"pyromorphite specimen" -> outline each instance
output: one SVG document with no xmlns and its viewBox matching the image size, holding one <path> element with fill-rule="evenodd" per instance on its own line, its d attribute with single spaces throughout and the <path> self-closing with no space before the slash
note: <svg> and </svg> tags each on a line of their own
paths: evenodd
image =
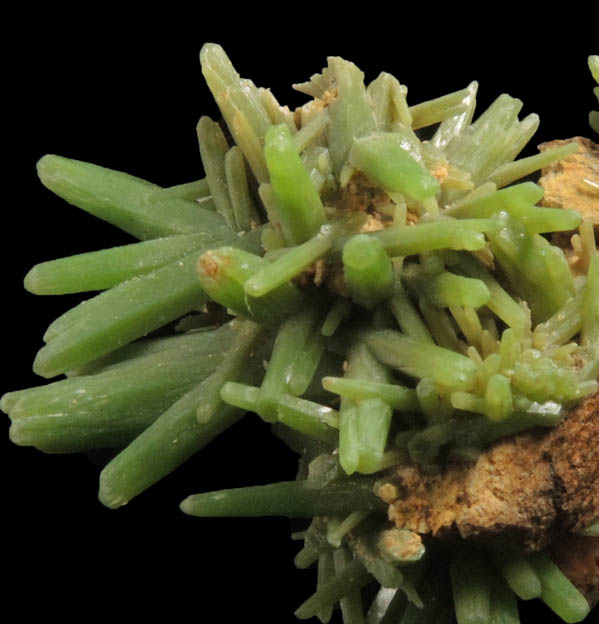
<svg viewBox="0 0 599 624">
<path fill-rule="evenodd" d="M 534 557 L 492 558 L 483 540 L 486 534 L 545 547 L 555 526 L 576 526 L 591 536 L 598 513 L 594 448 L 569 450 L 594 435 L 591 414 L 599 386 L 599 263 L 593 227 L 595 211 L 574 205 L 572 188 L 564 205 L 544 207 L 555 195 L 546 183 L 516 182 L 546 166 L 581 171 L 577 181 L 593 206 L 599 185 L 591 163 L 579 168 L 578 141 L 514 160 L 540 124 L 537 114 L 518 119 L 523 102 L 504 93 L 474 120 L 477 84 L 424 102 L 387 72 L 368 83 L 356 64 L 330 56 L 326 68 L 295 88 L 310 98 L 292 113 L 268 91 L 239 76 L 221 46 L 206 43 L 200 54 L 202 72 L 224 119 L 201 118 L 196 128 L 206 177 L 164 188 L 125 173 L 52 155 L 43 157 L 37 167 L 42 182 L 66 201 L 124 230 L 143 242 L 39 264 L 26 276 L 25 286 L 38 295 L 104 291 L 67 311 L 49 325 L 33 367 L 42 377 L 68 376 L 43 386 L 4 394 L 0 408 L 10 415 L 12 441 L 56 453 L 111 448 L 115 455 L 101 473 L 99 497 L 111 509 L 128 503 L 250 412 L 268 423 L 274 433 L 300 457 L 297 479 L 253 487 L 204 492 L 186 497 L 181 511 L 194 516 L 282 515 L 313 520 L 293 537 L 304 540 L 295 565 L 318 567 L 317 590 L 295 612 L 299 619 L 315 616 L 327 623 L 338 603 L 345 624 L 449 622 L 455 611 L 459 624 L 518 623 L 516 597 L 539 598 L 569 623 L 585 618 L 590 606 L 542 552 Z M 516 483 L 532 482 L 536 465 L 549 471 L 547 462 L 528 457 L 530 439 L 502 440 L 531 428 L 555 432 L 534 434 L 533 441 L 559 474 L 559 498 L 547 486 L 525 503 L 488 504 L 485 497 L 510 481 L 510 470 L 517 466 Z M 441 534 L 433 515 L 454 526 L 464 487 L 459 477 L 476 472 L 479 498 L 459 530 L 462 536 L 476 535 L 477 543 L 438 550 L 421 533 Z M 506 467 L 491 473 L 485 467 L 503 449 L 510 449 Z M 554 244 L 556 232 L 573 247 L 565 251 Z M 580 456 L 573 479 L 569 473 L 573 455 Z M 573 415 L 563 418 L 581 397 L 585 400 Z"/>
</svg>

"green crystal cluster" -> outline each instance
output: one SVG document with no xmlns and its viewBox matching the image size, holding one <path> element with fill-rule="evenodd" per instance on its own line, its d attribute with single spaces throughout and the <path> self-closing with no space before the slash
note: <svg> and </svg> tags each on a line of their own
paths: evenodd
<svg viewBox="0 0 599 624">
<path fill-rule="evenodd" d="M 68 202 L 126 231 L 141 242 L 38 264 L 25 277 L 25 288 L 38 295 L 102 291 L 57 318 L 48 328 L 33 368 L 43 378 L 67 377 L 44 386 L 4 394 L 0 407 L 11 417 L 11 440 L 55 454 L 113 448 L 116 453 L 100 474 L 100 501 L 112 508 L 123 505 L 176 468 L 249 411 L 258 414 L 301 457 L 297 481 L 189 496 L 180 507 L 195 516 L 277 515 L 312 518 L 295 564 L 318 567 L 317 591 L 295 613 L 327 622 L 338 604 L 346 623 L 449 622 L 455 611 L 460 624 L 488 621 L 518 622 L 516 598 L 541 598 L 569 623 L 585 618 L 589 605 L 545 555 L 501 559 L 491 567 L 478 552 L 469 550 L 447 557 L 415 533 L 390 526 L 375 488 L 385 470 L 404 462 L 437 472 L 449 455 L 472 461 L 494 440 L 533 427 L 554 427 L 576 402 L 599 387 L 599 261 L 592 224 L 573 211 L 541 207 L 542 187 L 523 179 L 578 149 L 570 144 L 517 160 L 539 123 L 537 115 L 518 118 L 523 102 L 504 94 L 474 120 L 477 84 L 430 101 L 408 105 L 406 87 L 386 72 L 368 84 L 355 64 L 332 56 L 324 70 L 296 88 L 310 99 L 293 112 L 237 73 L 221 47 L 207 43 L 200 54 L 202 72 L 223 116 L 223 124 L 202 116 L 197 128 L 205 179 L 165 189 L 127 174 L 52 155 L 42 157 L 37 168 L 43 184 Z M 575 271 L 548 234 L 579 230 L 581 257 Z M 364 603 L 362 588 L 381 587 Z M 589 64 L 597 79 L 597 56 Z"/>
</svg>

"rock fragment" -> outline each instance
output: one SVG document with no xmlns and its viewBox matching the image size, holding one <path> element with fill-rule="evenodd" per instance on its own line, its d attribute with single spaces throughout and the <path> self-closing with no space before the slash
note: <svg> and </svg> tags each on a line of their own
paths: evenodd
<svg viewBox="0 0 599 624">
<path fill-rule="evenodd" d="M 396 488 L 397 498 L 389 505 L 389 519 L 398 527 L 437 537 L 456 537 L 531 551 L 544 549 L 557 535 L 588 525 L 599 513 L 599 393 L 594 393 L 582 401 L 560 424 L 550 431 L 533 430 L 501 440 L 481 455 L 474 464 L 452 462 L 438 475 L 428 475 L 411 465 L 402 465 L 395 469 L 387 481 Z"/>
<path fill-rule="evenodd" d="M 544 196 L 542 202 L 544 206 L 570 209 L 579 212 L 583 218 L 591 220 L 595 226 L 599 226 L 599 145 L 591 140 L 583 137 L 574 137 L 570 139 L 550 141 L 539 145 L 539 150 L 544 151 L 574 142 L 580 144 L 578 151 L 544 168 L 539 183 L 544 188 Z"/>
</svg>

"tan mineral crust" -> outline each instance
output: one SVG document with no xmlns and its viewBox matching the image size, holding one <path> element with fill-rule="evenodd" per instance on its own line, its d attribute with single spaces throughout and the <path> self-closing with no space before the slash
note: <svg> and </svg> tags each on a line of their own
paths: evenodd
<svg viewBox="0 0 599 624">
<path fill-rule="evenodd" d="M 384 490 L 384 500 L 389 503 L 389 517 L 395 526 L 438 537 L 458 537 L 531 551 L 543 549 L 559 534 L 587 526 L 599 514 L 599 393 L 595 393 L 581 402 L 558 426 L 550 430 L 534 430 L 504 439 L 480 455 L 474 464 L 450 462 L 440 474 L 429 475 L 410 465 L 399 465 L 387 480 L 389 484 Z"/>
<path fill-rule="evenodd" d="M 357 211 L 363 211 L 375 216 L 379 216 L 377 210 L 382 206 L 389 204 L 391 200 L 387 194 L 381 189 L 370 181 L 363 173 L 354 173 L 346 185 L 340 189 L 336 207 L 348 212 Z M 382 229 L 386 226 L 381 223 L 376 229 Z"/>
<path fill-rule="evenodd" d="M 579 144 L 578 151 L 562 159 L 543 169 L 542 176 L 539 181 L 544 190 L 544 197 L 541 203 L 545 206 L 569 209 L 579 212 L 583 218 L 591 220 L 595 226 L 599 225 L 599 145 L 588 138 L 579 137 L 563 140 L 556 140 L 539 145 L 539 150 L 543 151 L 574 142 Z"/>
</svg>

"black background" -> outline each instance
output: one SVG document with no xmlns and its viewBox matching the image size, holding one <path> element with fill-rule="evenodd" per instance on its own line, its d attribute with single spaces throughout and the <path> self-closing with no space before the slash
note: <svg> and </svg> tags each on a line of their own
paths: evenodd
<svg viewBox="0 0 599 624">
<path fill-rule="evenodd" d="M 219 117 L 200 72 L 198 52 L 205 41 L 222 43 L 239 72 L 261 86 L 271 87 L 280 102 L 296 106 L 305 100 L 289 86 L 321 70 L 328 55 L 339 55 L 356 63 L 371 81 L 383 70 L 395 74 L 409 89 L 410 104 L 465 87 L 473 79 L 480 81 L 478 113 L 503 91 L 524 100 L 522 115 L 539 112 L 542 124 L 525 154 L 535 153 L 537 143 L 589 133 L 586 116 L 595 103 L 585 58 L 599 48 L 581 32 L 563 32 L 557 24 L 543 37 L 530 25 L 505 22 L 502 33 L 473 36 L 473 25 L 484 20 L 475 14 L 469 27 L 458 28 L 439 16 L 376 15 L 355 14 L 343 26 L 334 18 L 308 18 L 319 7 L 297 8 L 297 14 L 265 10 L 248 17 L 232 10 L 208 16 L 161 14 L 125 19 L 119 14 L 36 14 L 35 27 L 26 16 L 17 16 L 13 25 L 18 43 L 6 53 L 5 100 L 11 110 L 4 118 L 5 155 L 3 182 L 3 372 L 0 392 L 46 383 L 31 373 L 31 364 L 48 323 L 79 300 L 75 297 L 39 298 L 24 292 L 21 280 L 30 267 L 43 260 L 130 242 L 128 236 L 53 197 L 37 180 L 34 163 L 45 153 L 54 153 L 128 172 L 167 187 L 202 177 L 194 125 L 201 114 Z M 314 571 L 296 571 L 291 561 L 299 546 L 289 539 L 290 523 L 286 519 L 202 520 L 184 516 L 178 509 L 179 502 L 190 493 L 294 478 L 296 460 L 256 417 L 246 418 L 176 473 L 116 512 L 103 508 L 96 498 L 99 467 L 82 456 L 50 456 L 5 442 L 3 541 L 8 547 L 8 595 L 25 616 L 56 616 L 68 621 L 90 616 L 139 619 L 164 611 L 176 618 L 202 618 L 217 607 L 220 621 L 256 618 L 263 622 L 293 622 L 293 610 L 313 591 Z M 535 604 L 522 610 L 524 623 L 537 613 L 552 620 L 543 606 Z"/>
</svg>

